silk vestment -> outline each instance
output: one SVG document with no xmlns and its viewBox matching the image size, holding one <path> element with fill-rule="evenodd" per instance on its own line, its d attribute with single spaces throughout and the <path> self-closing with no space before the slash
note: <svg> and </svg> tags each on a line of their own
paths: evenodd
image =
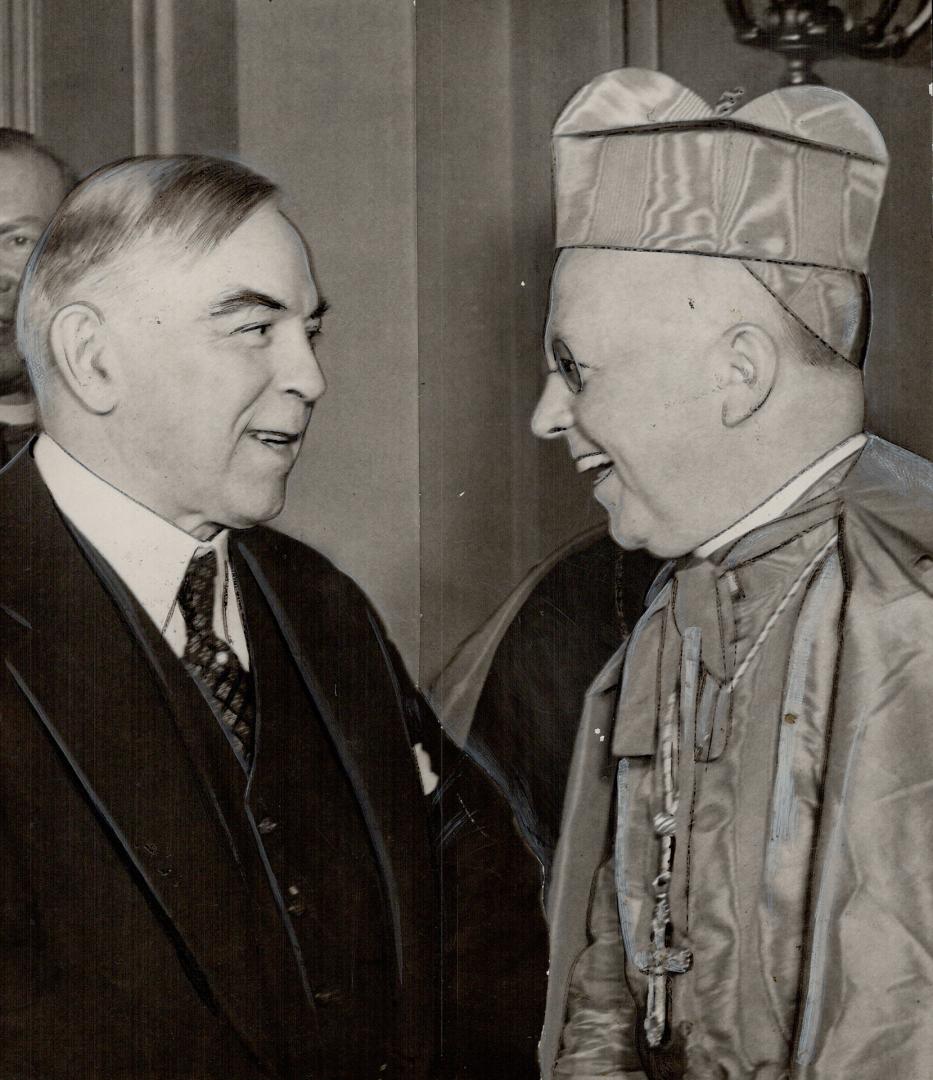
<svg viewBox="0 0 933 1080">
<path fill-rule="evenodd" d="M 928 705 L 933 684 L 933 605 L 930 594 L 933 534 L 933 466 L 879 439 L 871 438 L 853 466 L 821 484 L 781 519 L 748 535 L 704 569 L 684 561 L 670 581 L 662 579 L 633 637 L 607 664 L 587 693 L 571 771 L 548 905 L 551 940 L 550 984 L 541 1055 L 544 1076 L 649 1076 L 829 1080 L 923 1076 L 933 1049 L 933 878 L 924 852 L 933 802 L 933 740 Z M 648 948 L 653 876 L 657 871 L 655 760 L 659 715 L 673 691 L 695 731 L 681 730 L 677 848 L 672 886 L 672 947 L 693 949 L 693 965 L 686 974 L 671 976 L 671 1040 L 662 1054 L 648 1050 L 641 1035 L 646 986 L 632 955 Z M 684 686 L 686 644 L 699 636 L 701 655 L 693 688 Z M 553 1071 L 562 1036 L 566 1042 L 560 1070 Z"/>
</svg>

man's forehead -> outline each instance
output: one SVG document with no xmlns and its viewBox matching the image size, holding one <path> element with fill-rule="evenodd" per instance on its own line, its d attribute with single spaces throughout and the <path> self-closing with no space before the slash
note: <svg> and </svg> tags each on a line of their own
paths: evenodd
<svg viewBox="0 0 933 1080">
<path fill-rule="evenodd" d="M 213 244 L 184 247 L 171 232 L 151 232 L 142 238 L 119 260 L 101 274 L 121 291 L 119 281 L 123 276 L 125 289 L 150 293 L 178 292 L 180 304 L 194 314 L 208 315 L 215 311 L 223 313 L 250 306 L 300 312 L 305 316 L 317 306 L 317 292 L 303 243 L 297 233 L 274 208 L 270 213 L 256 212 L 224 238 Z M 232 301 L 248 301 L 251 297 L 257 302 L 250 304 Z"/>
<path fill-rule="evenodd" d="M 643 312 L 645 308 L 662 310 L 673 298 L 691 290 L 699 292 L 711 263 L 719 262 L 688 254 L 652 252 L 605 248 L 569 248 L 561 251 L 555 265 L 551 286 L 551 320 L 574 318 L 583 312 L 590 316 L 606 310 Z"/>
<path fill-rule="evenodd" d="M 550 323 L 553 330 L 583 318 L 589 318 L 629 302 L 632 289 L 638 279 L 637 270 L 625 256 L 632 253 L 584 249 L 564 249 L 560 254 L 554 269 L 551 285 Z"/>
<path fill-rule="evenodd" d="M 307 316 L 318 304 L 318 292 L 312 276 L 307 252 L 298 234 L 282 217 L 280 222 L 269 222 L 266 227 L 246 231 L 243 226 L 230 235 L 216 250 L 216 259 L 208 259 L 199 270 L 196 264 L 193 271 L 206 287 L 204 295 L 211 310 L 216 311 L 219 306 L 234 300 L 241 307 L 253 306 Z"/>
<path fill-rule="evenodd" d="M 304 242 L 296 229 L 274 204 L 266 204 L 255 211 L 214 246 L 204 252 L 204 258 L 222 270 L 227 265 L 236 273 L 245 265 L 255 272 L 273 275 L 279 272 L 310 279 L 309 257 Z"/>
<path fill-rule="evenodd" d="M 65 185 L 58 167 L 42 155 L 27 149 L 0 152 L 0 213 L 5 217 L 20 213 L 32 213 L 39 217 L 49 218 L 65 194 Z"/>
</svg>

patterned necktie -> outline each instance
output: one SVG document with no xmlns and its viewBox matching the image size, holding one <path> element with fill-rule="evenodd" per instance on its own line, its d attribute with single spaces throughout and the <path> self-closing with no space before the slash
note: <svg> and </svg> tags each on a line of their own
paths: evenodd
<svg viewBox="0 0 933 1080">
<path fill-rule="evenodd" d="M 220 710 L 220 715 L 234 745 L 246 762 L 251 761 L 255 715 L 253 684 L 250 673 L 243 668 L 231 646 L 214 634 L 213 621 L 216 576 L 218 564 L 216 552 L 211 548 L 192 557 L 178 594 L 178 605 L 185 622 L 187 638 L 183 659 L 186 668 L 209 688 Z"/>
</svg>

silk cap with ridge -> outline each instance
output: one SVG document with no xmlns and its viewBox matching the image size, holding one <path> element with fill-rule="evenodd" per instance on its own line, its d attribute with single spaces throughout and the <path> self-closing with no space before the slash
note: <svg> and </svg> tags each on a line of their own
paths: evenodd
<svg viewBox="0 0 933 1080">
<path fill-rule="evenodd" d="M 552 133 L 556 206 L 556 246 L 675 252 L 739 259 L 764 287 L 815 335 L 849 361 L 860 362 L 867 329 L 861 317 L 870 246 L 884 187 L 888 158 L 883 139 L 870 115 L 844 93 L 820 86 L 790 86 L 765 94 L 727 116 L 663 73 L 629 67 L 601 75 L 576 93 L 560 115 Z"/>
</svg>

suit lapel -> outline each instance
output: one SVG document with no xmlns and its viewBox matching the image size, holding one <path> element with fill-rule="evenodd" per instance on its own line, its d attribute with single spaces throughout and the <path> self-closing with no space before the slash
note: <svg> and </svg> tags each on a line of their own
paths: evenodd
<svg viewBox="0 0 933 1080">
<path fill-rule="evenodd" d="M 336 653 L 341 644 L 335 623 L 329 620 L 331 634 L 317 632 L 322 624 L 317 618 L 302 624 L 301 639 L 287 616 L 278 597 L 285 595 L 280 581 L 278 589 L 273 583 L 278 574 L 278 565 L 262 566 L 244 542 L 234 546 L 234 565 L 246 610 L 256 610 L 260 603 L 267 605 L 300 672 L 303 683 L 330 737 L 351 784 L 379 864 L 393 921 L 396 959 L 400 969 L 403 965 L 403 951 L 399 918 L 400 905 L 393 857 L 387 847 L 382 826 L 383 816 L 373 802 L 369 786 L 361 770 L 361 760 L 348 741 L 345 727 L 338 722 L 334 705 L 344 679 Z M 324 597 L 309 597 L 310 605 L 317 604 L 319 614 Z M 257 768 L 261 766 L 261 726 L 257 748 Z M 256 650 L 257 666 L 264 664 L 261 652 Z M 267 716 L 260 723 L 271 723 L 273 718 Z M 323 687 L 333 688 L 333 694 L 326 693 Z"/>
<path fill-rule="evenodd" d="M 256 993 L 256 935 L 251 931 L 255 908 L 243 878 L 240 841 L 231 825 L 239 767 L 197 688 L 109 566 L 63 521 L 27 453 L 7 469 L 3 486 L 25 513 L 16 516 L 18 533 L 7 550 L 18 563 L 5 574 L 5 599 L 24 623 L 23 648 L 11 656 L 14 677 L 94 813 L 174 947 L 193 985 L 207 1005 L 230 1023 L 255 1058 L 263 1058 L 261 994 Z"/>
<path fill-rule="evenodd" d="M 262 611 L 266 623 L 274 623 L 330 738 L 359 808 L 382 881 L 383 904 L 394 948 L 396 987 L 402 990 L 403 1068 L 423 1069 L 426 1039 L 430 1038 L 434 933 L 437 899 L 431 888 L 433 857 L 428 840 L 424 799 L 405 732 L 405 700 L 391 649 L 360 591 L 313 551 L 296 552 L 294 543 L 265 529 L 241 535 L 231 546 L 231 557 L 249 618 Z M 263 641 L 250 644 L 259 678 L 261 718 L 254 782 L 261 789 L 268 774 L 263 748 L 264 728 L 267 747 L 272 744 L 269 727 L 278 721 L 262 703 Z"/>
</svg>

